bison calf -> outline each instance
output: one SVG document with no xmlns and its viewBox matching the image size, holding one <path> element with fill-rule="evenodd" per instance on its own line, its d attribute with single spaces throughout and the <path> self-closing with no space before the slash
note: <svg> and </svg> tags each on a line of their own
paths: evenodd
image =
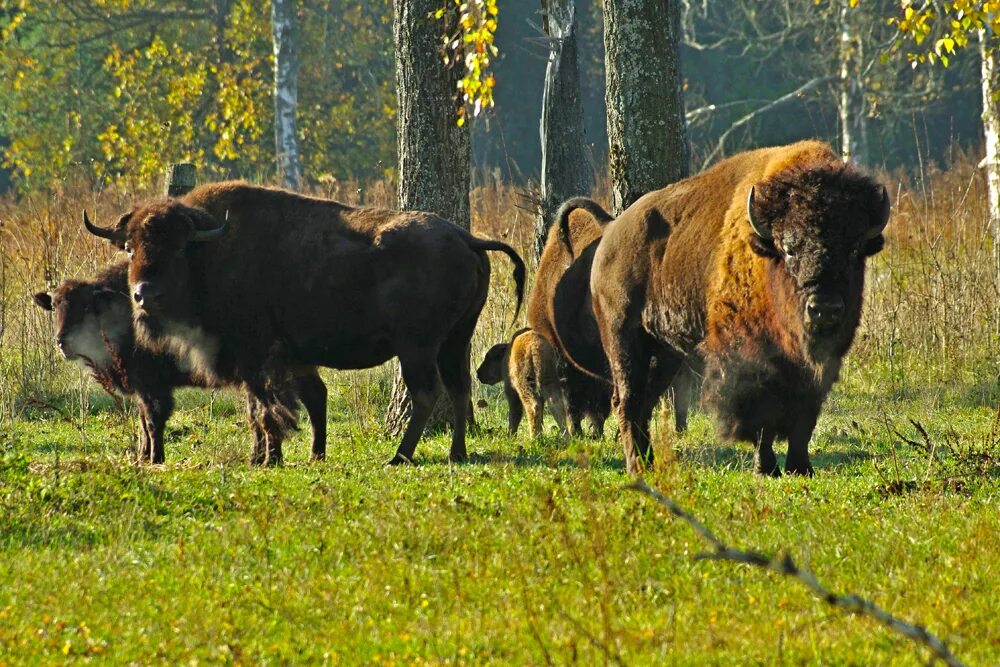
<svg viewBox="0 0 1000 667">
<path fill-rule="evenodd" d="M 54 313 L 57 345 L 66 359 L 80 362 L 109 393 L 116 391 L 137 398 L 141 422 L 139 460 L 161 464 L 164 460 L 164 428 L 173 408 L 172 389 L 186 386 L 217 386 L 193 374 L 173 357 L 145 346 L 135 338 L 132 323 L 131 299 L 127 296 L 127 262 L 109 266 L 92 281 L 69 280 L 51 292 L 37 292 L 33 298 L 38 307 Z M 258 456 L 263 453 L 264 431 L 269 428 L 287 428 L 294 425 L 294 413 L 298 399 L 302 402 L 310 417 L 313 437 L 312 458 L 324 458 L 325 452 L 326 387 L 313 370 L 299 376 L 293 390 L 277 395 L 273 406 L 264 406 L 248 396 L 247 409 Z"/>
<path fill-rule="evenodd" d="M 570 428 L 566 400 L 559 375 L 557 354 L 542 336 L 528 328 L 515 333 L 510 343 L 495 344 L 487 353 L 477 372 L 478 379 L 485 384 L 503 383 L 509 410 L 508 421 L 510 435 L 515 435 L 523 416 L 527 413 L 530 434 L 534 438 L 542 433 L 543 407 L 548 403 L 563 436 L 568 436 Z"/>
</svg>

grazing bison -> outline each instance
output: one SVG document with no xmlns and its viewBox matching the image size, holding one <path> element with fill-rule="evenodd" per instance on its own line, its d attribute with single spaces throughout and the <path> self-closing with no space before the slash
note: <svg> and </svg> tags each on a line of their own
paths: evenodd
<svg viewBox="0 0 1000 667">
<path fill-rule="evenodd" d="M 174 357 L 147 347 L 136 341 L 133 330 L 131 300 L 128 295 L 127 261 L 108 266 L 92 281 L 68 280 L 51 292 L 39 292 L 34 295 L 34 302 L 44 310 L 54 312 L 57 344 L 65 359 L 79 361 L 110 394 L 116 391 L 136 397 L 140 411 L 140 461 L 159 463 L 164 461 L 164 430 L 173 408 L 172 389 L 186 386 L 208 386 L 206 382 L 181 367 Z M 268 420 L 282 427 L 292 426 L 297 399 L 301 399 L 310 417 L 313 432 L 312 457 L 320 460 L 325 453 L 326 387 L 314 372 L 301 375 L 292 393 L 286 396 L 267 414 L 252 400 L 248 400 L 248 414 L 255 437 L 258 455 L 263 453 L 263 421 Z"/>
<path fill-rule="evenodd" d="M 614 219 L 597 202 L 578 196 L 563 203 L 550 230 L 539 264 L 528 307 L 529 324 L 552 344 L 568 362 L 564 368 L 571 418 L 577 433 L 583 415 L 589 416 L 593 424 L 595 437 L 600 437 L 604 423 L 610 412 L 611 397 L 610 370 L 603 349 L 591 302 L 590 283 L 593 259 L 606 225 Z M 686 371 L 678 375 L 674 383 L 674 409 L 676 430 L 685 431 L 690 397 L 689 376 Z M 658 395 L 649 408 L 654 408 Z"/>
<path fill-rule="evenodd" d="M 500 250 L 513 260 L 519 310 L 523 293 L 524 265 L 517 253 L 506 244 L 476 238 L 463 229 L 433 214 L 350 207 L 341 203 L 238 182 L 203 185 L 180 198 L 147 202 L 124 214 L 112 230 L 87 223 L 88 230 L 126 249 L 130 257 L 129 285 L 138 337 L 187 360 L 200 377 L 243 382 L 250 394 L 267 407 L 307 369 L 318 365 L 341 369 L 369 368 L 397 356 L 413 403 L 412 415 L 392 463 L 410 462 L 436 399 L 441 379 L 453 401 L 455 421 L 450 455 L 454 461 L 466 458 L 465 431 L 470 388 L 469 343 L 488 292 L 490 264 L 485 251 Z M 280 461 L 280 434 L 267 431 L 266 463 Z"/>
<path fill-rule="evenodd" d="M 483 384 L 496 384 L 503 381 L 505 395 L 508 405 L 508 422 L 510 435 L 514 436 L 526 411 L 531 436 L 536 437 L 542 433 L 543 412 L 544 404 L 548 404 L 563 435 L 569 435 L 568 410 L 558 366 L 558 355 L 545 338 L 529 329 L 522 329 L 514 334 L 510 342 L 492 346 L 477 370 L 477 377 Z"/>
<path fill-rule="evenodd" d="M 806 141 L 783 147 L 752 151 L 724 160 L 707 171 L 642 197 L 607 227 L 594 259 L 591 283 L 594 309 L 614 380 L 614 403 L 623 439 L 628 470 L 635 473 L 653 460 L 644 405 L 662 392 L 683 361 L 705 366 L 705 400 L 715 413 L 719 432 L 726 439 L 749 441 L 756 445 L 755 468 L 759 474 L 780 475 L 772 446 L 776 437 L 788 439 L 787 473 L 812 474 L 808 445 L 822 404 L 836 378 L 860 320 L 866 258 L 882 249 L 891 206 L 884 186 L 845 163 L 824 143 Z"/>
</svg>

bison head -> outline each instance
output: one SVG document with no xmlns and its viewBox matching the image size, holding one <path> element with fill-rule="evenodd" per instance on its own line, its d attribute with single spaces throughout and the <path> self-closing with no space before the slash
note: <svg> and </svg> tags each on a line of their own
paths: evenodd
<svg viewBox="0 0 1000 667">
<path fill-rule="evenodd" d="M 746 206 L 751 249 L 757 254 L 770 259 L 772 303 L 801 326 L 792 327 L 800 331 L 810 355 L 814 357 L 846 353 L 860 318 L 866 258 L 880 251 L 884 244 L 883 232 L 890 216 L 890 201 L 885 187 L 841 162 L 788 169 L 750 188 Z"/>
<path fill-rule="evenodd" d="M 114 363 L 112 346 L 118 347 L 129 335 L 131 324 L 131 313 L 127 295 L 98 284 L 76 281 L 67 281 L 52 292 L 37 292 L 32 299 L 41 308 L 54 313 L 56 332 L 56 345 L 67 360 L 75 360 L 95 369 L 109 368 Z"/>
<path fill-rule="evenodd" d="M 507 342 L 495 345 L 489 349 L 483 361 L 477 370 L 477 377 L 480 382 L 484 384 L 496 384 L 504 380 L 506 373 L 506 364 L 507 354 L 510 346 Z"/>
<path fill-rule="evenodd" d="M 128 283 L 137 321 L 148 324 L 160 314 L 169 313 L 170 317 L 183 319 L 192 309 L 190 301 L 190 270 L 187 256 L 190 245 L 217 239 L 225 233 L 227 222 L 220 224 L 203 209 L 187 206 L 175 200 L 166 200 L 137 207 L 122 217 L 114 228 L 106 229 L 92 224 L 84 211 L 84 224 L 91 233 L 106 239 L 126 251 L 129 257 Z"/>
</svg>

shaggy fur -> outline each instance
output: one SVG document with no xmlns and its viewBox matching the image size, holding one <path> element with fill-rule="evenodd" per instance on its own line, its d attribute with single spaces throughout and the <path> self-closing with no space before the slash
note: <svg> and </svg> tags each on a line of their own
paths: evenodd
<svg viewBox="0 0 1000 667">
<path fill-rule="evenodd" d="M 136 342 L 132 325 L 131 300 L 128 296 L 127 263 L 117 263 L 106 268 L 91 281 L 69 280 L 52 292 L 40 292 L 34 295 L 34 302 L 45 310 L 54 312 L 57 342 L 66 359 L 79 361 L 109 393 L 116 392 L 135 397 L 139 406 L 141 427 L 139 461 L 164 463 L 164 430 L 173 408 L 172 389 L 185 386 L 211 386 L 181 366 L 175 358 Z M 263 443 L 264 421 L 272 428 L 286 430 L 295 427 L 295 411 L 300 398 L 311 418 L 313 434 L 312 453 L 314 458 L 323 458 L 325 450 L 326 389 L 317 374 L 301 375 L 294 391 L 276 398 L 268 412 L 248 398 L 248 413 L 256 442 Z"/>
<path fill-rule="evenodd" d="M 488 293 L 490 266 L 486 251 L 500 250 L 512 259 L 520 309 L 525 267 L 516 252 L 504 243 L 479 239 L 457 226 L 433 214 L 351 207 L 337 202 L 236 182 L 203 185 L 181 198 L 154 201 L 139 205 L 121 218 L 111 236 L 130 252 L 129 287 L 139 302 L 134 306 L 137 332 L 141 339 L 193 362 L 195 372 L 208 378 L 242 382 L 263 406 L 272 405 L 306 367 L 321 366 L 342 369 L 370 368 L 397 356 L 413 403 L 410 421 L 392 463 L 410 462 L 443 381 L 455 407 L 451 458 L 465 459 L 466 413 L 470 393 L 469 342 Z M 267 433 L 267 462 L 280 460 L 281 433 Z"/>
<path fill-rule="evenodd" d="M 477 378 L 484 384 L 503 383 L 508 406 L 508 422 L 510 435 L 515 435 L 523 416 L 527 413 L 530 435 L 535 438 L 542 433 L 543 407 L 548 404 L 563 435 L 569 435 L 568 409 L 559 373 L 557 353 L 542 336 L 528 329 L 523 329 L 514 334 L 510 342 L 494 345 L 487 353 L 482 363 L 477 370 Z"/>
<path fill-rule="evenodd" d="M 714 410 L 720 436 L 755 443 L 757 472 L 779 474 L 772 446 L 775 438 L 788 438 L 787 473 L 812 474 L 807 447 L 823 401 L 835 381 L 860 319 L 866 257 L 879 251 L 884 242 L 881 232 L 888 217 L 888 200 L 882 185 L 841 161 L 827 144 L 808 141 L 738 154 L 693 177 L 644 196 L 607 227 L 594 259 L 591 284 L 595 312 L 614 381 L 615 404 L 629 471 L 636 472 L 652 461 L 646 406 L 651 395 L 659 395 L 683 362 L 705 367 L 705 402 Z M 837 314 L 813 314 L 822 304 L 839 303 Z M 770 234 L 757 235 L 750 223 L 751 217 Z M 748 194 L 753 186 L 755 195 L 748 215 Z"/>
</svg>

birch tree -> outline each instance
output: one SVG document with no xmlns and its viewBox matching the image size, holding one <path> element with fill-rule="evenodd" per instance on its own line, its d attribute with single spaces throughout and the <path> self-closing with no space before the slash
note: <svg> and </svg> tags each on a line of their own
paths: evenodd
<svg viewBox="0 0 1000 667">
<path fill-rule="evenodd" d="M 946 67 L 957 50 L 969 47 L 973 43 L 978 43 L 981 62 L 982 119 L 985 150 L 985 155 L 979 166 L 985 170 L 988 195 L 989 220 L 994 253 L 996 284 L 1000 288 L 1000 162 L 1000 85 L 998 81 L 997 60 L 1000 49 L 1000 0 L 950 0 L 940 3 L 927 3 L 915 8 L 909 0 L 901 0 L 901 15 L 891 20 L 902 34 L 911 37 L 917 49 L 908 55 L 915 65 L 921 63 L 940 64 Z"/>
<path fill-rule="evenodd" d="M 548 229 L 561 202 L 571 197 L 589 194 L 591 182 L 584 142 L 584 125 L 581 99 L 576 28 L 575 4 L 573 0 L 542 0 L 543 30 L 548 38 L 549 52 L 545 78 L 540 126 L 541 148 L 541 199 L 539 215 L 536 226 L 535 245 L 536 257 L 540 256 L 546 240 Z"/>
<path fill-rule="evenodd" d="M 275 153 L 279 178 L 284 187 L 295 190 L 300 184 L 302 175 L 300 153 L 297 132 L 298 68 L 298 33 L 295 0 L 272 0 L 271 7 L 274 65 L 274 107 Z"/>
<path fill-rule="evenodd" d="M 688 174 L 689 164 L 679 47 L 681 36 L 681 0 L 604 0 L 606 85 L 606 104 L 609 145 L 609 166 L 612 182 L 612 212 L 616 216 L 645 193 L 679 180 Z"/>
</svg>

